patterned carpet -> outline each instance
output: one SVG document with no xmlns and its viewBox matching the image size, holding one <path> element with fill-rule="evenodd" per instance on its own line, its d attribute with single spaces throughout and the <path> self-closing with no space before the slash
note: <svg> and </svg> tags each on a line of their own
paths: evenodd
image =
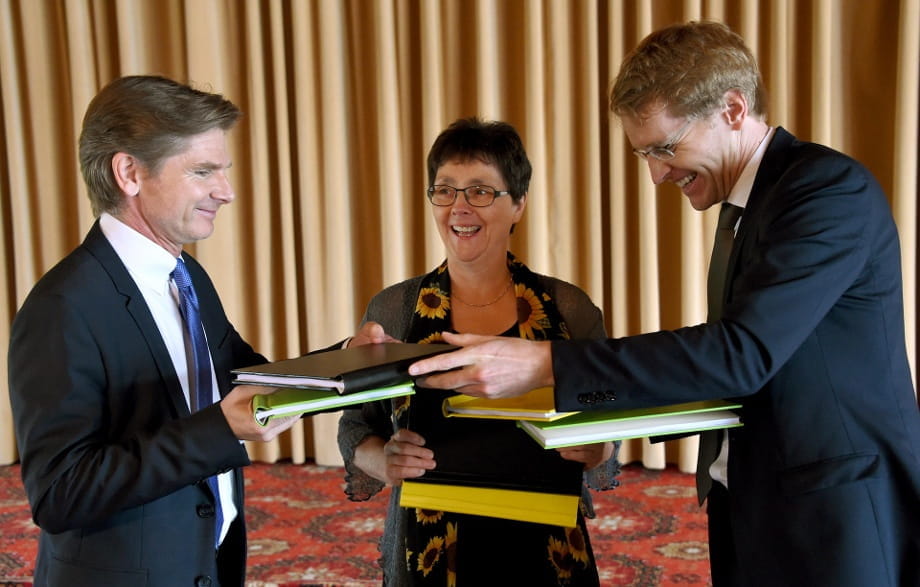
<svg viewBox="0 0 920 587">
<path fill-rule="evenodd" d="M 247 516 L 250 532 L 249 587 L 354 587 L 379 586 L 381 575 L 377 567 L 376 541 L 382 528 L 387 496 L 383 494 L 366 503 L 349 503 L 342 492 L 342 469 L 312 466 L 254 464 L 247 471 Z M 598 518 L 589 521 L 591 539 L 598 562 L 602 586 L 710 586 L 705 513 L 696 505 L 693 477 L 670 468 L 662 471 L 647 470 L 638 465 L 628 465 L 621 476 L 622 486 L 612 491 L 594 493 Z M 17 466 L 0 467 L 0 585 L 22 587 L 30 584 L 38 531 L 31 522 Z"/>
</svg>

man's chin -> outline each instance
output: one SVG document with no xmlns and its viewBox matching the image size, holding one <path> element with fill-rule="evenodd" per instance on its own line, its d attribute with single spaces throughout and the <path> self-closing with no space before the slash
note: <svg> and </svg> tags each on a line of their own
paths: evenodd
<svg viewBox="0 0 920 587">
<path fill-rule="evenodd" d="M 693 209 L 700 212 L 704 211 L 712 206 L 712 202 L 697 200 L 692 198 L 688 198 L 690 204 Z"/>
<path fill-rule="evenodd" d="M 707 194 L 699 194 L 689 195 L 685 194 L 692 208 L 697 211 L 705 211 L 719 202 L 715 198 L 711 197 Z"/>
<path fill-rule="evenodd" d="M 189 242 L 197 242 L 206 239 L 212 235 L 214 231 L 214 224 L 209 221 L 207 222 L 198 222 L 189 235 Z"/>
</svg>

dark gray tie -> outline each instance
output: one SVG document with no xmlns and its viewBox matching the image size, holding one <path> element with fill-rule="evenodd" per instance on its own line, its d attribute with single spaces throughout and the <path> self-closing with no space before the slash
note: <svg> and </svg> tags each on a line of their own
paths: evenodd
<svg viewBox="0 0 920 587">
<path fill-rule="evenodd" d="M 735 232 L 735 226 L 744 209 L 726 202 L 722 204 L 717 226 L 709 269 L 707 294 L 708 306 L 708 322 L 714 322 L 721 318 L 725 293 L 724 289 Z M 701 433 L 697 467 L 696 482 L 699 500 L 701 504 L 712 487 L 712 479 L 709 473 L 709 468 L 718 455 L 722 439 L 722 431 L 714 430 Z"/>
<path fill-rule="evenodd" d="M 743 211 L 743 208 L 726 202 L 722 204 L 717 226 L 709 269 L 707 293 L 708 307 L 708 322 L 714 322 L 721 318 L 724 295 L 724 287 L 730 255 L 734 238 L 735 226 Z"/>
</svg>

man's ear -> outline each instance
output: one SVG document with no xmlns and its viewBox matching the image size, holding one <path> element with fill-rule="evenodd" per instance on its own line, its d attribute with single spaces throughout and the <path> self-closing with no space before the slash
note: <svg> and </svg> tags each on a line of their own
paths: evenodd
<svg viewBox="0 0 920 587">
<path fill-rule="evenodd" d="M 114 178 L 116 183 L 124 194 L 131 196 L 136 196 L 140 190 L 140 176 L 141 166 L 138 160 L 133 156 L 123 152 L 118 152 L 113 156 L 111 164 Z"/>
<path fill-rule="evenodd" d="M 733 89 L 727 91 L 723 97 L 724 107 L 722 111 L 722 115 L 725 121 L 735 130 L 740 129 L 742 124 L 749 114 L 747 101 L 743 93 L 737 90 Z"/>
</svg>

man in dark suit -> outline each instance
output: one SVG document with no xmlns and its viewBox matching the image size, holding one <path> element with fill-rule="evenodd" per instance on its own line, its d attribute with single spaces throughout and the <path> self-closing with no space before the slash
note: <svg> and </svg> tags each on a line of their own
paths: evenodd
<svg viewBox="0 0 920 587">
<path fill-rule="evenodd" d="M 713 441 L 711 458 L 700 460 L 701 499 L 708 497 L 711 566 L 714 586 L 917 587 L 920 575 L 920 421 L 905 346 L 899 243 L 889 204 L 872 175 L 856 161 L 820 145 L 802 142 L 765 122 L 764 92 L 755 59 L 739 36 L 717 23 L 690 23 L 656 31 L 626 57 L 611 93 L 611 105 L 637 155 L 646 160 L 654 183 L 674 182 L 698 211 L 720 204 L 728 233 L 726 264 L 718 270 L 715 249 L 711 265 L 710 320 L 702 325 L 612 340 L 539 343 L 445 335 L 445 341 L 468 347 L 415 364 L 409 373 L 418 374 L 461 367 L 455 371 L 425 377 L 419 384 L 488 397 L 509 397 L 546 384 L 556 386 L 556 407 L 562 411 L 637 407 L 719 398 L 740 398 L 744 425 Z"/>
<path fill-rule="evenodd" d="M 230 369 L 265 362 L 234 330 L 204 269 L 182 247 L 211 235 L 217 210 L 235 197 L 226 175 L 230 162 L 225 139 L 241 113 L 225 98 L 156 76 L 131 76 L 112 81 L 89 104 L 80 139 L 80 163 L 97 219 L 83 243 L 37 282 L 14 319 L 9 349 L 10 394 L 25 486 L 35 522 L 41 527 L 35 586 L 242 586 L 246 559 L 242 467 L 250 463 L 241 440 L 269 440 L 291 425 L 293 418 L 264 428 L 254 422 L 250 406 L 251 396 L 271 390 L 247 385 L 231 389 Z M 196 293 L 200 319 L 187 319 L 179 310 L 180 295 L 171 274 L 183 263 Z M 193 325 L 207 340 L 193 363 Z"/>
</svg>

